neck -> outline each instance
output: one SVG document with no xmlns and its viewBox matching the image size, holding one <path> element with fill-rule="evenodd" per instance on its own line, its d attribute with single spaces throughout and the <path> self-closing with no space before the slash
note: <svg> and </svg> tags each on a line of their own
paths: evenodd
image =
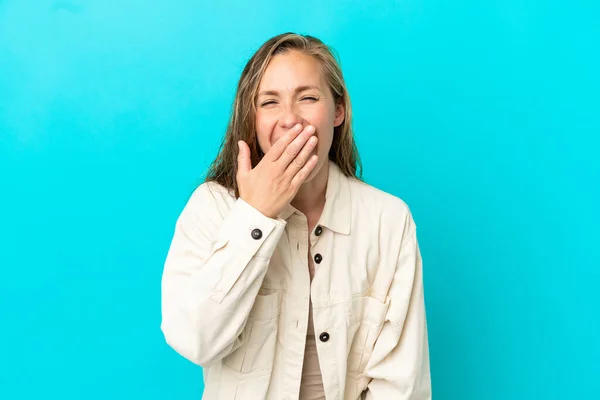
<svg viewBox="0 0 600 400">
<path fill-rule="evenodd" d="M 307 216 L 312 216 L 316 214 L 320 215 L 325 203 L 325 199 L 329 170 L 329 163 L 326 161 L 314 177 L 310 181 L 306 182 L 301 186 L 296 195 L 290 204 L 301 212 Z"/>
</svg>

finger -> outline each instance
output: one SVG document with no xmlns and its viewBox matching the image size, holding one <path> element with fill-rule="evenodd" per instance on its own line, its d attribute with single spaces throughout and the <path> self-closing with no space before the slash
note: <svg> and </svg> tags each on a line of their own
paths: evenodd
<svg viewBox="0 0 600 400">
<path fill-rule="evenodd" d="M 314 126 L 309 125 L 304 128 L 301 134 L 296 137 L 286 148 L 277 161 L 283 168 L 283 169 L 287 169 L 288 165 L 293 161 L 300 152 L 305 145 L 308 140 L 315 132 Z"/>
<path fill-rule="evenodd" d="M 278 160 L 281 156 L 289 144 L 301 133 L 303 129 L 302 124 L 299 123 L 294 126 L 284 135 L 275 142 L 264 157 L 268 160 L 274 162 Z"/>
<path fill-rule="evenodd" d="M 248 146 L 245 141 L 241 140 L 238 143 L 239 150 L 238 155 L 238 173 L 243 173 L 251 171 L 252 167 L 251 168 L 250 150 Z"/>
<path fill-rule="evenodd" d="M 308 140 L 300 152 L 289 165 L 285 171 L 285 175 L 291 180 L 306 163 L 313 151 L 317 145 L 319 139 L 315 136 L 311 136 Z"/>
<path fill-rule="evenodd" d="M 313 155 L 304 165 L 298 172 L 294 177 L 291 182 L 291 186 L 297 190 L 304 182 L 316 166 L 318 162 L 318 155 Z"/>
</svg>

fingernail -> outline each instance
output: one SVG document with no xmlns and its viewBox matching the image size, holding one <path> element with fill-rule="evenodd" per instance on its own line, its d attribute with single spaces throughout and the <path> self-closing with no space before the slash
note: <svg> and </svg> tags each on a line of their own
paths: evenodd
<svg viewBox="0 0 600 400">
<path fill-rule="evenodd" d="M 306 129 L 307 132 L 311 134 L 314 133 L 315 129 L 312 125 L 309 125 Z"/>
</svg>

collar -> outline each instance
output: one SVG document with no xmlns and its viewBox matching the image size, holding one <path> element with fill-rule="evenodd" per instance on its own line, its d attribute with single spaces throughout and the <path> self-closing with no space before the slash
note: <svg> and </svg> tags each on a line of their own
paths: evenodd
<svg viewBox="0 0 600 400">
<path fill-rule="evenodd" d="M 326 198 L 324 208 L 318 223 L 319 225 L 341 234 L 347 235 L 350 233 L 351 219 L 351 200 L 349 178 L 345 176 L 337 165 L 333 161 L 329 160 L 328 177 L 326 192 Z M 301 212 L 289 204 L 278 214 L 279 218 L 286 220 L 294 213 L 301 214 Z"/>
</svg>

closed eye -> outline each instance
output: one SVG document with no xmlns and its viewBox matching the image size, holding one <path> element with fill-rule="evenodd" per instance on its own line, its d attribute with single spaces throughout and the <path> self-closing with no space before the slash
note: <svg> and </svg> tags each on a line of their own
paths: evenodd
<svg viewBox="0 0 600 400">
<path fill-rule="evenodd" d="M 317 101 L 318 99 L 318 98 L 311 96 L 305 96 L 307 97 L 303 97 L 301 100 Z"/>
</svg>

